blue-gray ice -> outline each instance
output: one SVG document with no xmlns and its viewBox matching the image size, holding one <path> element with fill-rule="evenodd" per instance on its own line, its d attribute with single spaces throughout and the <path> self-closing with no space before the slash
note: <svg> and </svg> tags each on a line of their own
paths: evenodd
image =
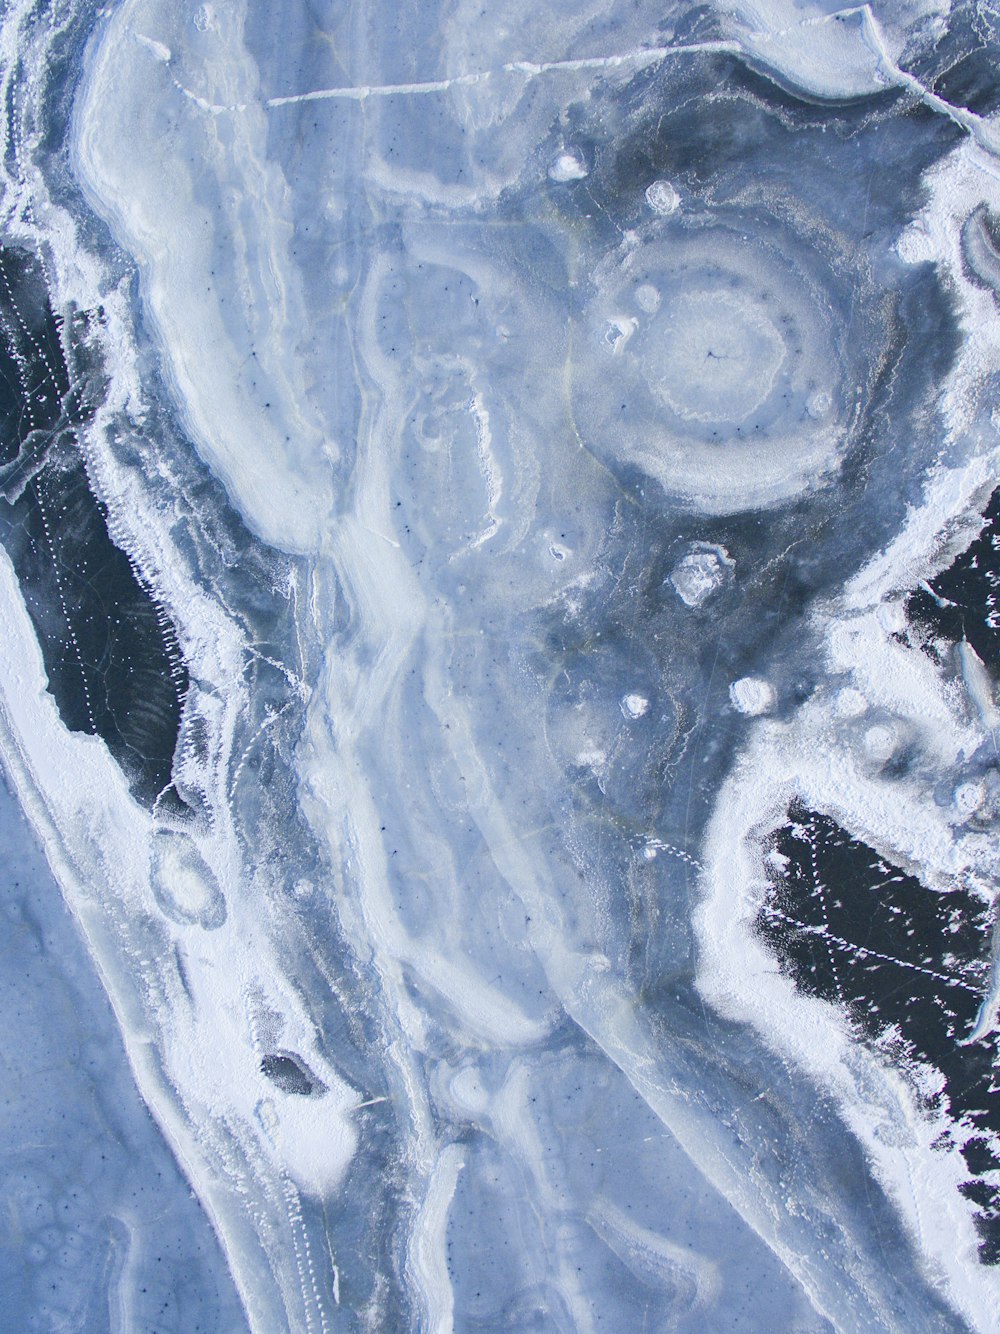
<svg viewBox="0 0 1000 1334">
<path fill-rule="evenodd" d="M 992 1060 L 1000 988 L 992 927 L 1000 813 L 995 668 L 972 643 L 919 629 L 908 609 L 933 579 L 976 539 L 1000 465 L 1000 23 L 990 5 L 738 0 L 727 5 L 305 0 L 7 0 L 0 22 L 0 757 L 110 1000 L 137 1086 L 201 1207 L 165 1168 L 159 1190 L 173 1241 L 159 1284 L 174 1323 L 142 1306 L 149 1212 L 94 1162 L 81 1175 L 105 1232 L 85 1263 L 106 1268 L 85 1302 L 22 1284 L 25 1329 L 332 1331 L 954 1331 L 994 1329 L 999 1126 L 960 1114 L 934 1060 L 861 998 L 872 970 L 892 966 L 973 1006 L 954 1059 Z M 779 887 L 793 882 L 782 831 L 829 819 L 921 902 L 975 902 L 983 921 L 972 963 L 832 925 L 836 893 L 813 863 L 815 921 Z M 4 1235 L 56 1283 L 81 1260 L 59 1219 Z M 79 1178 L 62 1145 L 16 1207 L 56 1214 Z M 121 1097 L 78 1135 L 153 1145 L 145 1111 Z M 780 919 L 819 949 L 826 992 L 761 928 Z M 87 1066 L 68 1018 L 54 1006 L 46 1045 Z M 66 1099 L 98 1097 L 66 1076 Z M 15 1132 L 29 1162 L 34 1125 Z"/>
</svg>

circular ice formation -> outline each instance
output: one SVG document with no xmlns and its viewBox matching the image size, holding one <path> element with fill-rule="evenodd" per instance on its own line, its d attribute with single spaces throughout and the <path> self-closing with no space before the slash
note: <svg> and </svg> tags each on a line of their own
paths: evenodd
<svg viewBox="0 0 1000 1334">
<path fill-rule="evenodd" d="M 653 284 L 643 283 L 636 288 L 635 295 L 635 302 L 643 312 L 650 315 L 655 314 L 660 304 L 660 294 Z"/>
<path fill-rule="evenodd" d="M 866 730 L 863 739 L 863 748 L 869 759 L 878 764 L 884 763 L 891 758 L 896 748 L 896 735 L 892 728 L 883 724 L 876 724 Z"/>
<path fill-rule="evenodd" d="M 197 925 L 207 929 L 214 929 L 222 925 L 226 917 L 226 905 L 215 876 L 191 838 L 184 834 L 163 829 L 154 838 L 151 884 L 158 905 L 171 920 L 180 925 Z"/>
<path fill-rule="evenodd" d="M 658 179 L 651 183 L 645 191 L 645 199 L 650 209 L 659 215 L 668 216 L 676 211 L 680 202 L 680 198 L 676 189 L 669 181 Z"/>
<path fill-rule="evenodd" d="M 840 464 L 856 404 L 843 388 L 844 332 L 822 259 L 790 241 L 788 254 L 767 236 L 754 237 L 752 218 L 741 226 L 684 219 L 669 234 L 613 252 L 593 273 L 590 304 L 582 315 L 572 382 L 576 426 L 582 439 L 599 456 L 640 466 L 672 497 L 706 514 L 723 514 L 775 505 L 818 485 Z M 609 345 L 607 329 L 626 308 L 639 312 L 634 333 Z"/>
<path fill-rule="evenodd" d="M 623 715 L 633 720 L 643 717 L 649 709 L 649 699 L 639 693 L 631 693 L 623 697 L 621 704 Z"/>
<path fill-rule="evenodd" d="M 697 608 L 707 601 L 720 587 L 732 578 L 735 564 L 724 547 L 706 542 L 693 542 L 672 571 L 668 579 L 677 594 L 688 607 Z"/>
<path fill-rule="evenodd" d="M 845 687 L 840 690 L 835 698 L 833 708 L 837 716 L 843 718 L 855 718 L 867 711 L 868 703 L 863 694 L 853 687 Z"/>
<path fill-rule="evenodd" d="M 461 1111 L 479 1116 L 486 1110 L 489 1104 L 489 1096 L 483 1085 L 480 1073 L 474 1066 L 465 1066 L 456 1071 L 450 1083 L 450 1091 L 456 1105 Z"/>
<path fill-rule="evenodd" d="M 983 804 L 985 793 L 982 783 L 971 781 L 967 781 L 957 786 L 953 795 L 954 807 L 963 818 L 967 818 L 976 812 Z"/>
<path fill-rule="evenodd" d="M 774 704 L 774 692 L 770 683 L 758 677 L 744 677 L 732 683 L 730 687 L 730 698 L 735 709 L 742 714 L 749 716 L 758 716 L 769 711 Z"/>
<path fill-rule="evenodd" d="M 559 183 L 564 183 L 585 178 L 588 174 L 588 170 L 581 156 L 576 151 L 564 151 L 557 156 L 549 166 L 548 174 L 551 179 Z"/>
<path fill-rule="evenodd" d="M 766 314 L 751 303 L 724 292 L 696 291 L 679 297 L 649 340 L 652 363 L 647 374 L 653 394 L 682 418 L 705 423 L 744 422 L 767 398 L 787 354 L 782 338 Z"/>
</svg>

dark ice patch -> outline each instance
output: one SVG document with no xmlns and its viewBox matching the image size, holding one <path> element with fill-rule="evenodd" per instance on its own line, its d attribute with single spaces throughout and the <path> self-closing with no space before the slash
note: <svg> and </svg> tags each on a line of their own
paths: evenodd
<svg viewBox="0 0 1000 1334">
<path fill-rule="evenodd" d="M 971 1174 L 962 1191 L 977 1204 L 981 1262 L 1000 1264 L 1000 1190 L 982 1175 L 1000 1165 L 1000 1116 L 996 1034 L 968 1046 L 958 1045 L 972 1030 L 984 992 L 990 947 L 988 910 L 968 893 L 935 893 L 852 838 L 831 819 L 794 805 L 787 825 L 776 833 L 772 845 L 773 884 L 754 928 L 802 992 L 844 1006 L 858 1034 L 904 1067 L 915 1062 L 933 1066 L 944 1078 L 943 1092 L 931 1098 L 931 1105 L 947 1107 Z"/>
<path fill-rule="evenodd" d="M 289 1094 L 301 1096 L 309 1096 L 326 1092 L 325 1085 L 310 1071 L 301 1058 L 285 1053 L 266 1054 L 261 1061 L 261 1072 L 282 1091 Z"/>
<path fill-rule="evenodd" d="M 584 184 L 591 211 L 609 221 L 609 238 L 617 226 L 644 225 L 650 217 L 644 198 L 645 187 L 658 177 L 670 180 L 682 195 L 679 222 L 697 211 L 732 205 L 750 192 L 766 213 L 782 195 L 793 201 L 795 227 L 816 227 L 815 244 L 844 246 L 829 228 L 870 249 L 893 238 L 921 207 L 925 196 L 920 174 L 953 145 L 963 133 L 953 122 L 918 105 L 910 106 L 897 88 L 845 104 L 818 104 L 781 88 L 733 56 L 707 55 L 637 73 L 622 97 L 608 92 L 606 118 L 619 122 L 621 131 L 606 141 L 589 129 L 592 115 L 587 108 L 572 108 L 574 140 L 590 147 L 595 166 Z M 858 257 L 845 247 L 839 256 L 849 271 Z M 705 115 L 705 97 L 711 98 L 711 115 Z"/>
<path fill-rule="evenodd" d="M 171 625 L 125 553 L 112 541 L 105 509 L 91 489 L 78 434 L 90 416 L 97 383 L 92 376 L 78 383 L 71 378 L 60 340 L 60 322 L 51 308 L 42 263 L 24 251 L 0 251 L 0 486 L 6 504 L 0 506 L 0 538 L 14 566 L 41 647 L 50 690 L 68 729 L 99 735 L 126 774 L 136 796 L 150 803 L 168 786 L 187 676 Z"/>
<path fill-rule="evenodd" d="M 916 590 L 908 599 L 906 609 L 911 621 L 956 645 L 965 638 L 995 677 L 1000 673 L 1000 537 L 997 532 L 997 520 L 1000 515 L 1000 490 L 993 494 L 984 515 L 985 523 L 979 535 L 955 560 L 950 567 L 928 581 L 928 588 Z"/>
<path fill-rule="evenodd" d="M 948 23 L 936 45 L 914 53 L 913 61 L 907 63 L 908 69 L 919 81 L 952 106 L 968 109 L 978 115 L 987 116 L 1000 107 L 1000 87 L 996 75 L 1000 53 L 1000 22 L 989 6 L 962 0 L 949 11 Z"/>
<path fill-rule="evenodd" d="M 951 105 L 967 109 L 980 116 L 987 116 L 995 112 L 1000 104 L 1000 95 L 996 75 L 997 64 L 1000 59 L 1000 44 L 994 42 L 989 46 L 973 51 L 962 57 L 937 80 L 934 90 L 938 96 Z"/>
</svg>

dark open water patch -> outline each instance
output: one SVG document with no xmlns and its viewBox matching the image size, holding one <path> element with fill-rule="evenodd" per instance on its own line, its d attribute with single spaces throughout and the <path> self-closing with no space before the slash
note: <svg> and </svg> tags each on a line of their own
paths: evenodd
<svg viewBox="0 0 1000 1334">
<path fill-rule="evenodd" d="M 907 602 L 907 612 L 913 622 L 954 643 L 966 639 L 995 677 L 1000 676 L 1000 533 L 997 526 L 1000 515 L 1000 489 L 992 495 L 984 515 L 986 522 L 979 535 L 951 566 L 928 582 L 931 592 L 920 589 L 911 594 Z"/>
<path fill-rule="evenodd" d="M 944 1077 L 943 1093 L 931 1096 L 931 1106 L 947 1106 L 971 1176 L 962 1191 L 977 1205 L 983 1264 L 1000 1264 L 1000 1191 L 985 1175 L 1000 1166 L 1000 1108 L 996 1035 L 966 1047 L 958 1044 L 972 1029 L 984 991 L 990 950 L 990 923 L 985 905 L 965 892 L 934 893 L 851 837 L 831 819 L 796 805 L 772 842 L 773 885 L 754 927 L 801 992 L 843 1005 L 861 1040 L 891 1054 L 904 1068 L 913 1061 L 932 1066 Z"/>
<path fill-rule="evenodd" d="M 92 413 L 95 378 L 75 384 L 68 370 L 41 263 L 27 251 L 0 250 L 0 498 L 0 539 L 13 563 L 42 652 L 50 688 L 66 727 L 100 736 L 127 776 L 135 796 L 150 803 L 169 786 L 181 710 L 189 679 L 170 622 L 109 532 L 106 511 L 90 487 L 78 434 Z"/>
</svg>

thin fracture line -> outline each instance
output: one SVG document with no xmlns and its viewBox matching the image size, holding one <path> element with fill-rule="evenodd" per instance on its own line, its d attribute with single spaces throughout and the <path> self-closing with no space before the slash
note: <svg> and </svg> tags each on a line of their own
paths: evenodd
<svg viewBox="0 0 1000 1334">
<path fill-rule="evenodd" d="M 951 120 L 970 135 L 980 147 L 992 155 L 996 155 L 996 145 L 987 122 L 980 116 L 961 106 L 956 106 L 934 93 L 914 76 L 899 66 L 889 54 L 881 27 L 870 6 L 866 3 L 858 7 L 856 11 L 861 17 L 865 42 L 878 60 L 880 68 L 898 86 L 904 88 L 913 94 L 929 108 Z"/>
<path fill-rule="evenodd" d="M 731 55 L 741 59 L 761 57 L 761 48 L 783 40 L 789 33 L 826 25 L 850 17 L 860 18 L 861 40 L 871 53 L 887 85 L 906 90 L 932 110 L 950 119 L 968 133 L 990 156 L 997 156 L 997 145 L 991 125 L 980 116 L 939 96 L 892 60 L 880 25 L 868 3 L 808 19 L 783 30 L 747 32 L 742 38 L 709 40 L 686 44 L 638 48 L 618 54 L 541 62 L 513 61 L 492 70 L 480 71 L 434 80 L 405 83 L 341 86 L 269 98 L 258 104 L 269 110 L 318 101 L 364 101 L 374 98 L 435 95 L 456 88 L 474 86 L 505 75 L 533 79 L 548 73 L 611 70 L 626 67 L 640 68 L 661 63 L 674 56 L 699 53 Z M 248 109 L 246 103 L 231 105 L 210 103 L 174 78 L 177 89 L 206 112 L 214 115 Z"/>
<path fill-rule="evenodd" d="M 481 71 L 438 80 L 412 83 L 336 87 L 267 99 L 264 104 L 269 109 L 306 102 L 326 100 L 351 100 L 360 101 L 375 97 L 436 94 L 457 87 L 470 86 L 504 75 L 516 75 L 530 79 L 551 72 L 572 72 L 657 64 L 675 54 L 706 53 L 741 55 L 742 48 L 739 42 L 718 40 L 684 45 L 641 48 L 626 53 L 546 62 L 516 61 L 507 63 L 495 70 Z"/>
<path fill-rule="evenodd" d="M 826 928 L 808 924 L 772 906 L 764 905 L 760 910 L 763 915 L 782 921 L 801 930 L 804 934 L 818 936 L 845 952 L 855 955 L 860 959 L 870 958 L 895 965 L 932 978 L 952 987 L 959 987 L 977 997 L 981 997 L 982 990 L 970 984 L 958 976 L 942 973 L 850 941 L 831 932 Z"/>
</svg>

